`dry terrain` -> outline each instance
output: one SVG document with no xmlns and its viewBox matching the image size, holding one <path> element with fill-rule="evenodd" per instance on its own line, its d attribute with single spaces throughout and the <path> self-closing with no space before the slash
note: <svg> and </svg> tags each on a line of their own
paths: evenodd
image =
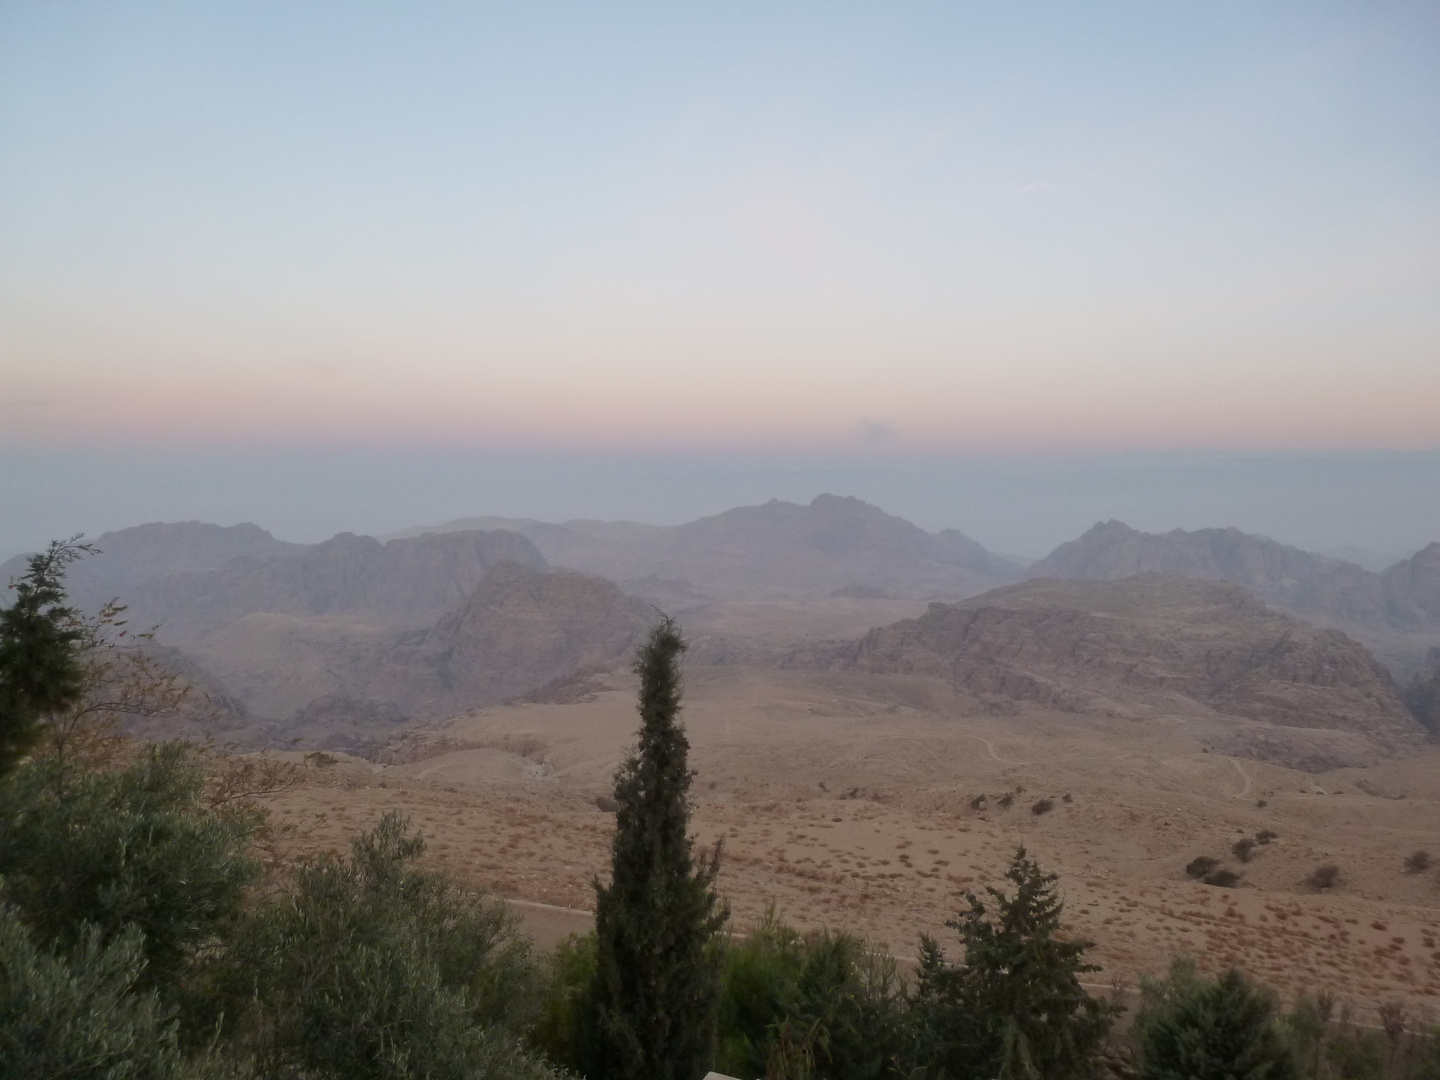
<svg viewBox="0 0 1440 1080">
<path fill-rule="evenodd" d="M 721 887 L 741 929 L 773 904 L 793 923 L 855 928 L 912 957 L 921 932 L 951 938 L 943 923 L 959 908 L 963 891 L 995 884 L 1020 843 L 1060 876 L 1071 930 L 1096 942 L 1099 986 L 1162 970 L 1175 952 L 1194 952 L 1208 968 L 1236 962 L 1286 993 L 1329 988 L 1362 1011 L 1399 997 L 1423 1013 L 1440 1006 L 1440 880 L 1435 869 L 1405 873 L 1405 856 L 1440 843 L 1440 747 L 1362 768 L 1308 774 L 1206 750 L 1222 721 L 1199 711 L 1135 718 L 1028 710 L 1010 716 L 968 715 L 951 683 L 931 676 L 691 666 L 685 719 L 693 746 L 695 831 L 702 843 L 724 842 Z M 558 702 L 490 707 L 413 732 L 392 745 L 385 765 L 343 757 L 307 767 L 307 780 L 275 803 L 306 849 L 335 847 L 393 807 L 405 811 L 430 839 L 429 860 L 516 902 L 541 939 L 585 926 L 594 875 L 605 872 L 613 816 L 602 809 L 614 769 L 635 735 L 634 679 L 624 672 L 594 676 Z M 1239 888 L 1210 887 L 1187 878 L 1183 867 L 1196 855 L 1211 855 L 1244 876 Z M 1318 892 L 1305 879 L 1323 863 L 1341 868 L 1337 885 Z M 1230 853 L 1235 841 L 1273 832 L 1243 866 Z"/>
</svg>

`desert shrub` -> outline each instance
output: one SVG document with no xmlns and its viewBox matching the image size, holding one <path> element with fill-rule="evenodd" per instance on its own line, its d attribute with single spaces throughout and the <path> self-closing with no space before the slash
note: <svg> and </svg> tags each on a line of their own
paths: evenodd
<svg viewBox="0 0 1440 1080">
<path fill-rule="evenodd" d="M 535 1054 L 519 1045 L 518 1031 L 532 1021 L 539 1003 L 538 974 L 502 905 L 459 888 L 440 876 L 411 868 L 424 845 L 394 812 L 353 843 L 350 858 L 322 857 L 300 867 L 293 891 L 261 909 L 235 938 L 227 966 L 215 986 L 216 1004 L 224 1008 L 222 1025 L 237 1047 L 256 1056 L 262 1077 L 306 1076 L 310 1080 L 398 1080 L 415 1077 L 521 1080 L 555 1075 Z"/>
<path fill-rule="evenodd" d="M 971 809 L 976 810 L 984 809 L 987 799 L 986 795 L 982 793 L 974 796 L 970 801 L 970 805 Z"/>
<path fill-rule="evenodd" d="M 1014 794 L 1008 792 L 1001 795 L 997 801 L 999 806 L 1003 809 L 1008 809 L 1013 804 L 1014 798 Z"/>
<path fill-rule="evenodd" d="M 1114 1015 L 1113 1006 L 1090 997 L 1080 983 L 1080 976 L 1099 969 L 1083 959 L 1091 943 L 1059 937 L 1062 903 L 1055 890 L 1055 875 L 1045 875 L 1021 848 L 1005 875 L 1015 888 L 1011 895 L 989 887 L 987 902 L 968 892 L 969 908 L 947 924 L 959 933 L 964 950 L 963 960 L 951 965 L 934 939 L 922 936 L 919 968 L 911 1004 L 912 1065 L 928 1074 L 963 1080 L 1028 1075 L 1055 1080 L 1092 1075 Z"/>
<path fill-rule="evenodd" d="M 1256 843 L 1263 845 L 1267 845 L 1278 838 L 1278 833 L 1269 829 L 1263 829 L 1256 833 L 1255 838 Z"/>
<path fill-rule="evenodd" d="M 1307 876 L 1306 881 L 1309 886 L 1318 891 L 1331 888 L 1338 883 L 1340 876 L 1340 868 L 1334 864 L 1325 864 L 1316 868 Z"/>
<path fill-rule="evenodd" d="M 1256 839 L 1246 837 L 1238 840 L 1232 845 L 1231 850 L 1236 859 L 1243 864 L 1251 861 L 1256 844 Z"/>
<path fill-rule="evenodd" d="M 145 962 L 141 933 L 132 927 L 104 943 L 101 931 L 93 926 L 79 934 L 67 956 L 55 955 L 36 944 L 13 905 L 0 905 L 0 1080 L 32 1080 L 51 1077 L 78 1080 L 180 1080 L 200 1073 L 189 1069 L 177 1045 L 175 1026 L 154 992 L 137 988 Z"/>
<path fill-rule="evenodd" d="M 1174 962 L 1166 980 L 1141 979 L 1142 1005 L 1132 1029 L 1139 1055 L 1141 1080 L 1290 1080 L 1298 1076 L 1295 1060 L 1278 1024 L 1273 998 L 1232 968 L 1215 981 L 1202 977 L 1187 957 Z"/>
<path fill-rule="evenodd" d="M 1070 804 L 1073 800 L 1072 794 L 1067 792 L 1062 797 L 1062 801 L 1067 804 Z"/>
<path fill-rule="evenodd" d="M 1429 868 L 1432 860 L 1428 852 L 1424 850 L 1417 850 L 1406 857 L 1403 864 L 1405 872 L 1413 874 L 1423 872 Z"/>
<path fill-rule="evenodd" d="M 1219 865 L 1218 861 L 1212 857 L 1202 855 L 1195 858 L 1185 867 L 1185 871 L 1188 876 L 1195 878 L 1204 878 L 1215 870 Z"/>
<path fill-rule="evenodd" d="M 247 852 L 259 815 L 243 809 L 210 810 L 202 801 L 204 778 L 189 747 L 173 743 L 152 747 L 127 768 L 72 776 L 63 787 L 54 785 L 55 761 L 24 764 L 0 781 L 0 877 L 4 878 L 3 891 L 42 948 L 74 949 L 95 933 L 101 948 L 134 929 L 141 933 L 144 969 L 139 982 L 174 993 L 190 960 L 224 933 L 238 918 L 246 890 L 260 869 Z"/>
<path fill-rule="evenodd" d="M 1227 869 L 1218 869 L 1204 876 L 1203 883 L 1208 885 L 1226 888 L 1234 888 L 1238 886 L 1241 880 L 1240 875 Z"/>
<path fill-rule="evenodd" d="M 1053 800 L 1047 797 L 1037 800 L 1031 807 L 1031 814 L 1039 816 L 1049 812 L 1053 808 L 1054 804 Z"/>
</svg>

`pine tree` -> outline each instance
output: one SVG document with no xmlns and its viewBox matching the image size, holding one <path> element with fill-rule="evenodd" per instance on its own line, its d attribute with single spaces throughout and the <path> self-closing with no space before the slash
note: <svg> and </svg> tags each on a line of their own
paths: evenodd
<svg viewBox="0 0 1440 1080">
<path fill-rule="evenodd" d="M 712 1056 L 720 985 L 721 956 L 715 939 L 729 913 L 711 888 L 718 869 L 719 848 L 697 863 L 688 834 L 688 741 L 678 721 L 681 695 L 678 661 L 686 646 L 674 622 L 668 618 L 653 628 L 634 665 L 641 681 L 638 708 L 642 720 L 638 746 L 617 771 L 614 792 L 617 820 L 612 852 L 612 878 L 608 888 L 596 881 L 597 972 L 591 993 L 588 1075 L 597 1080 L 696 1080 L 706 1072 Z"/>
<path fill-rule="evenodd" d="M 1005 875 L 1016 887 L 1013 895 L 987 888 L 994 910 L 973 893 L 967 894 L 969 909 L 946 924 L 958 932 L 965 951 L 962 962 L 951 965 L 934 939 L 921 938 L 921 962 L 912 1012 L 917 1057 L 936 1075 L 957 1080 L 1003 1078 L 1058 1080 L 1093 1076 L 1099 1063 L 1098 1053 L 1111 1025 L 1113 1009 L 1087 995 L 1078 976 L 1099 969 L 1082 959 L 1090 943 L 1060 937 L 1062 902 L 1053 887 L 1057 876 L 1044 874 L 1021 848 Z"/>
<path fill-rule="evenodd" d="M 1146 984 L 1142 989 L 1148 1000 L 1134 1023 L 1143 1080 L 1291 1080 L 1299 1073 L 1278 1027 L 1273 999 L 1233 968 L 1216 980 L 1204 979 L 1189 964 L 1179 963 L 1167 982 Z"/>
<path fill-rule="evenodd" d="M 11 768 L 39 742 L 47 718 L 75 705 L 85 694 L 86 677 L 79 655 L 89 636 L 76 611 L 67 606 L 63 580 L 66 566 L 95 548 L 78 542 L 78 536 L 68 541 L 53 541 L 45 552 L 29 557 L 27 573 L 12 583 L 15 600 L 0 612 L 0 775 Z"/>
</svg>

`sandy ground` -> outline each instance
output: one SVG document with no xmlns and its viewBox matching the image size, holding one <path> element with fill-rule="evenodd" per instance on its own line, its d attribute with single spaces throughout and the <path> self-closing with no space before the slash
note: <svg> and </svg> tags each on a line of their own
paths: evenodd
<svg viewBox="0 0 1440 1080">
<path fill-rule="evenodd" d="M 1440 875 L 1404 872 L 1404 857 L 1428 846 L 1440 860 L 1440 747 L 1401 761 L 1313 776 L 1203 750 L 1219 720 L 1203 715 L 1132 719 L 1040 713 L 965 717 L 944 682 L 916 677 L 701 667 L 687 674 L 685 723 L 692 743 L 694 831 L 700 844 L 723 843 L 720 887 L 741 930 L 773 905 L 793 924 L 855 929 L 912 958 L 922 932 L 953 943 L 945 922 L 961 908 L 964 891 L 997 884 L 1017 846 L 1023 845 L 1060 878 L 1069 932 L 1095 942 L 1096 985 L 1133 985 L 1139 972 L 1161 973 L 1176 952 L 1194 953 L 1209 970 L 1237 963 L 1284 995 L 1329 989 L 1363 1015 L 1385 1000 L 1402 999 L 1422 1017 L 1440 1009 Z M 495 707 L 432 726 L 401 749 L 402 763 L 380 766 L 348 758 L 308 767 L 306 781 L 274 802 L 304 850 L 336 849 L 391 808 L 405 812 L 429 840 L 428 861 L 512 901 L 542 946 L 587 925 L 595 876 L 606 873 L 613 815 L 600 808 L 637 724 L 632 677 L 612 674 L 582 702 Z M 1245 876 L 1239 889 L 1205 886 L 1186 877 L 1184 866 L 1204 853 Z M 1266 830 L 1276 834 L 1243 866 L 1229 853 L 1235 840 Z M 1342 869 L 1337 887 L 1318 893 L 1304 879 L 1326 862 Z"/>
</svg>

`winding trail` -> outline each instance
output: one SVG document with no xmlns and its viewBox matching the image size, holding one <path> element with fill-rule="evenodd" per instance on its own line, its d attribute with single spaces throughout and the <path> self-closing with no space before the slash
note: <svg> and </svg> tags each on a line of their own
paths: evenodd
<svg viewBox="0 0 1440 1080">
<path fill-rule="evenodd" d="M 1247 797 L 1252 789 L 1252 779 L 1235 758 L 1228 758 L 1229 762 L 1233 766 L 1244 782 L 1241 790 L 1233 795 L 1232 798 L 1240 799 Z"/>
</svg>

